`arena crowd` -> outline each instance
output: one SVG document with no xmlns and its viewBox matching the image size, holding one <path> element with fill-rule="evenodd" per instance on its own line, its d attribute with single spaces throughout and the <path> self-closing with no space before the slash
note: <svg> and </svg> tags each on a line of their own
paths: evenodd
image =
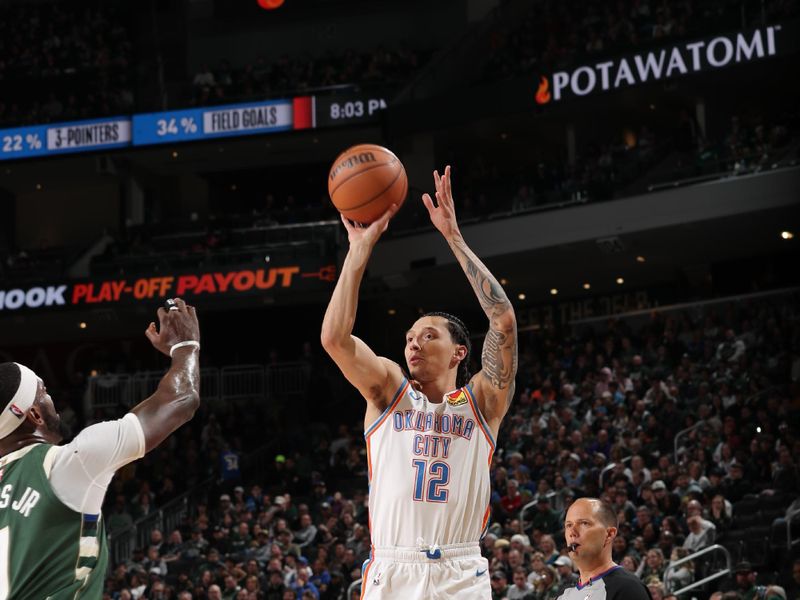
<svg viewBox="0 0 800 600">
<path fill-rule="evenodd" d="M 600 496 L 616 507 L 620 525 L 612 557 L 643 580 L 656 600 L 669 597 L 664 585 L 670 563 L 717 543 L 727 546 L 735 562 L 735 574 L 705 587 L 702 598 L 796 598 L 800 590 L 800 561 L 793 564 L 778 543 L 786 538 L 782 517 L 798 493 L 800 444 L 796 398 L 800 366 L 797 297 L 788 296 L 650 316 L 641 322 L 611 321 L 595 330 L 569 331 L 551 324 L 522 334 L 518 394 L 502 427 L 492 469 L 492 518 L 481 549 L 490 562 L 493 599 L 552 599 L 578 576 L 563 546 L 564 511 L 577 496 Z M 226 475 L 217 494 L 191 506 L 191 516 L 174 531 L 152 531 L 148 544 L 115 568 L 107 583 L 107 598 L 160 599 L 339 599 L 359 576 L 370 546 L 367 522 L 366 465 L 358 418 L 334 431 L 318 431 L 303 442 L 288 442 L 262 479 L 245 481 Z M 118 529 L 170 496 L 149 486 L 159 479 L 154 471 L 119 476 L 105 515 L 110 529 Z M 721 568 L 721 563 L 707 556 L 673 568 L 670 585 L 674 591 Z M 225 453 L 227 431 L 212 419 L 203 426 L 201 441 Z M 148 467 L 185 469 L 186 455 L 165 450 Z M 695 425 L 675 453 L 675 434 Z M 193 447 L 188 437 L 174 445 Z"/>
</svg>

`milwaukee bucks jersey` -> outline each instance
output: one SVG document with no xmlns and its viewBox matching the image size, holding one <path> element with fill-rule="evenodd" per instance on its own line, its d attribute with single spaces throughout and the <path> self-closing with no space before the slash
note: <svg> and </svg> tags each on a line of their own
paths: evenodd
<svg viewBox="0 0 800 600">
<path fill-rule="evenodd" d="M 108 557 L 103 525 L 99 514 L 82 514 L 69 508 L 55 495 L 49 480 L 49 473 L 58 448 L 48 444 L 33 444 L 0 458 L 0 600 L 57 600 L 100 599 Z"/>
</svg>

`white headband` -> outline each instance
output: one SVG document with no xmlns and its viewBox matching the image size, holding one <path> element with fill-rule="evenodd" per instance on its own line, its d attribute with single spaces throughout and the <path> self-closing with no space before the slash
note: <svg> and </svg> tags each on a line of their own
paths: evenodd
<svg viewBox="0 0 800 600">
<path fill-rule="evenodd" d="M 34 372 L 25 366 L 17 363 L 13 363 L 19 367 L 21 375 L 21 379 L 19 387 L 9 403 L 5 406 L 0 414 L 0 440 L 13 432 L 24 422 L 26 414 L 33 404 L 35 399 L 38 387 L 38 379 Z"/>
</svg>

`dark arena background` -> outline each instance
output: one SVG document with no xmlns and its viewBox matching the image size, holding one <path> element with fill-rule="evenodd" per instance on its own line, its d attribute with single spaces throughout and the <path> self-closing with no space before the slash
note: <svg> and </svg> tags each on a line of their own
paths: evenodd
<svg viewBox="0 0 800 600">
<path fill-rule="evenodd" d="M 433 190 L 431 171 L 452 164 L 455 204 L 464 237 L 506 288 L 516 310 L 520 343 L 516 395 L 501 429 L 492 466 L 491 521 L 480 548 L 490 562 L 493 599 L 555 599 L 577 576 L 564 550 L 563 515 L 574 497 L 607 498 L 621 519 L 612 558 L 646 583 L 653 598 L 800 598 L 800 241 L 800 6 L 796 0 L 575 1 L 535 0 L 261 0 L 26 1 L 2 0 L 0 18 L 0 360 L 26 363 L 42 377 L 73 436 L 88 424 L 121 416 L 153 391 L 169 363 L 142 334 L 166 298 L 180 296 L 197 307 L 202 329 L 202 404 L 194 418 L 154 452 L 116 473 L 103 506 L 111 550 L 104 599 L 358 599 L 362 564 L 370 551 L 363 401 L 320 347 L 320 327 L 347 245 L 347 235 L 327 194 L 327 171 L 337 154 L 357 142 L 384 145 L 400 156 L 409 176 L 409 197 L 375 248 L 362 288 L 355 332 L 380 353 L 403 364 L 403 332 L 426 310 L 443 310 L 462 316 L 480 348 L 487 322 L 450 250 L 432 226 L 419 196 Z"/>
</svg>

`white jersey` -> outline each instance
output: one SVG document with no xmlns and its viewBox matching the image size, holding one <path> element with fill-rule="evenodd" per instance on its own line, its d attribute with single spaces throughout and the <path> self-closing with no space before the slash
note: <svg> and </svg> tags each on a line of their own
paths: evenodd
<svg viewBox="0 0 800 600">
<path fill-rule="evenodd" d="M 466 544 L 477 544 L 486 528 L 490 511 L 490 466 L 495 445 L 491 432 L 479 410 L 473 392 L 468 385 L 445 395 L 442 402 L 432 403 L 404 379 L 389 407 L 365 432 L 370 485 L 369 508 L 372 549 L 405 548 L 429 549 L 435 554 L 436 549 Z"/>
</svg>

